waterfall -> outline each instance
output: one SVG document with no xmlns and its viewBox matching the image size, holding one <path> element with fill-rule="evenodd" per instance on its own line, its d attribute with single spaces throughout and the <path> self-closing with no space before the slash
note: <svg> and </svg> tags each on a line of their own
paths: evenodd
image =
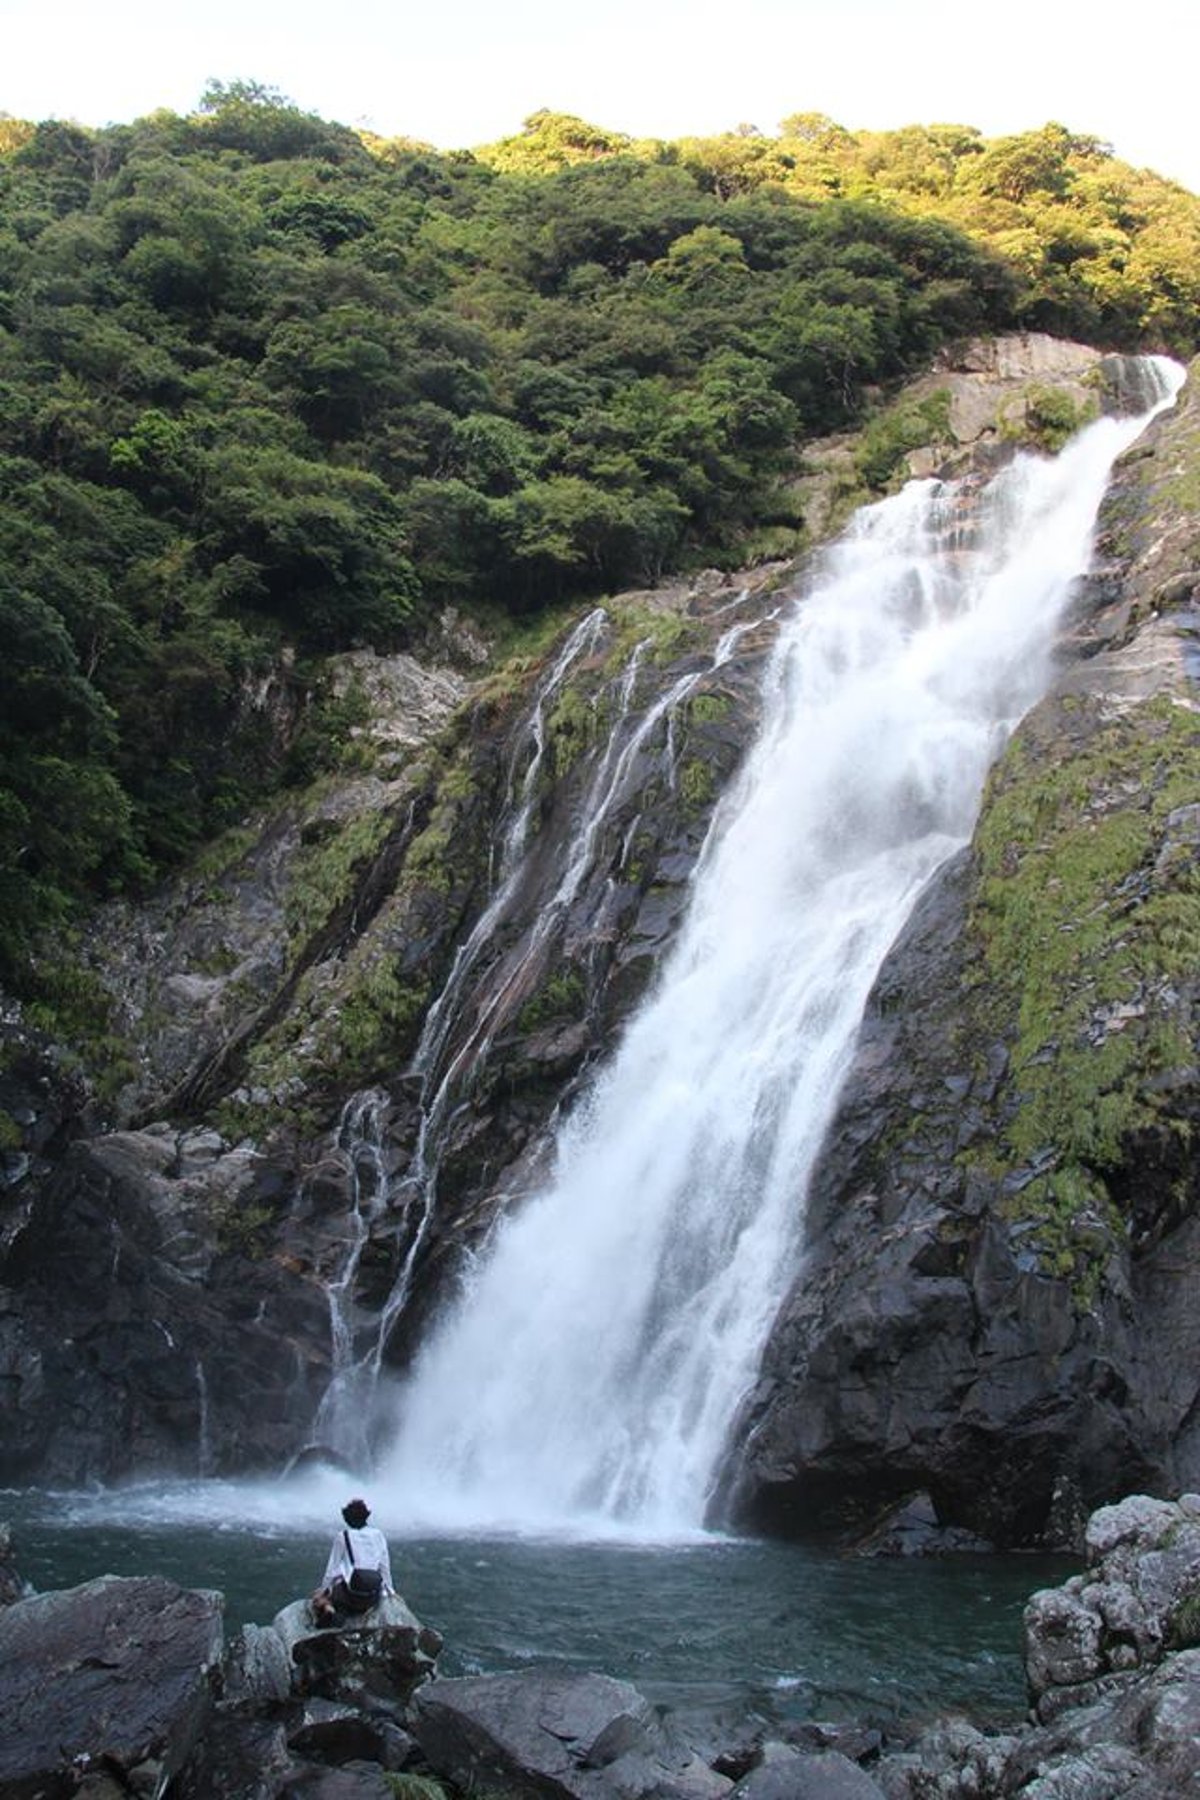
<svg viewBox="0 0 1200 1800">
<path fill-rule="evenodd" d="M 383 1138 L 383 1117 L 388 1097 L 381 1090 L 365 1090 L 352 1096 L 344 1108 L 337 1132 L 337 1147 L 346 1157 L 350 1181 L 349 1234 L 340 1268 L 325 1285 L 330 1318 L 330 1379 L 312 1428 L 316 1441 L 350 1457 L 364 1458 L 368 1442 L 370 1384 L 364 1382 L 362 1364 L 356 1357 L 352 1306 L 355 1281 L 372 1224 L 387 1203 L 388 1185 Z"/>
<path fill-rule="evenodd" d="M 436 1212 L 441 1150 L 448 1119 L 488 1057 L 496 1024 L 551 956 L 573 901 L 602 857 L 606 830 L 636 787 L 640 760 L 665 724 L 672 777 L 674 717 L 703 680 L 724 665 L 756 622 L 729 625 L 707 660 L 678 678 L 639 714 L 638 689 L 650 640 L 637 643 L 608 686 L 613 720 L 549 887 L 532 906 L 529 898 L 541 845 L 532 826 L 547 743 L 547 714 L 573 669 L 602 650 L 612 625 L 604 609 L 595 609 L 571 632 L 537 686 L 509 761 L 504 802 L 497 823 L 492 888 L 486 905 L 458 951 L 444 986 L 428 1011 L 410 1071 L 420 1081 L 418 1142 L 405 1169 L 389 1178 L 381 1161 L 381 1094 L 355 1094 L 344 1109 L 336 1144 L 357 1170 L 364 1158 L 376 1171 L 368 1224 L 388 1219 L 398 1267 L 389 1295 L 370 1328 L 351 1332 L 345 1319 L 367 1225 L 361 1223 L 357 1192 L 353 1202 L 354 1244 L 339 1276 L 327 1285 L 332 1325 L 332 1379 L 314 1424 L 314 1437 L 342 1453 L 363 1458 L 374 1432 L 376 1395 L 389 1338 L 413 1295 L 414 1280 Z M 636 816 L 625 829 L 627 845 L 637 828 Z"/>
<path fill-rule="evenodd" d="M 667 1536 L 700 1528 L 732 1415 L 754 1379 L 770 1323 L 796 1271 L 807 1183 L 848 1066 L 863 1008 L 882 961 L 929 877 L 971 834 L 988 765 L 1047 681 L 1056 622 L 1090 555 L 1092 529 L 1113 458 L 1141 432 L 1147 420 L 1099 420 L 1053 461 L 1022 457 L 985 489 L 923 481 L 862 513 L 782 627 L 767 675 L 761 736 L 713 822 L 679 941 L 606 1069 L 560 1130 L 551 1182 L 500 1226 L 456 1307 L 420 1355 L 404 1396 L 398 1436 L 375 1483 L 414 1522 L 452 1527 L 612 1529 Z M 1182 376 L 1156 359 L 1163 405 Z"/>
<path fill-rule="evenodd" d="M 193 1363 L 197 1389 L 198 1414 L 197 1443 L 197 1473 L 202 1479 L 212 1474 L 214 1463 L 211 1431 L 210 1408 L 207 1381 L 202 1361 L 198 1356 Z"/>
</svg>

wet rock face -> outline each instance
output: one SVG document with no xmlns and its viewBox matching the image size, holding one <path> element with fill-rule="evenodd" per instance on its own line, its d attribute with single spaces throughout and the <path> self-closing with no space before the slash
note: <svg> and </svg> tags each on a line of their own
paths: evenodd
<svg viewBox="0 0 1200 1800">
<path fill-rule="evenodd" d="M 1198 968 L 1164 920 L 1194 921 L 1192 808 L 1200 767 L 1191 640 L 1200 538 L 1179 486 L 1200 464 L 1200 408 L 1193 389 L 1126 460 L 1101 518 L 1099 574 L 1078 599 L 1055 692 L 1025 722 L 993 775 L 973 847 L 939 875 L 886 962 L 869 1005 L 853 1066 L 807 1202 L 805 1266 L 771 1333 L 760 1382 L 735 1430 L 721 1505 L 743 1521 L 792 1532 L 827 1523 L 856 1533 L 882 1507 L 917 1489 L 930 1494 L 940 1524 L 965 1527 L 1001 1545 L 1073 1542 L 1082 1510 L 1137 1487 L 1168 1493 L 1200 1483 L 1200 1330 L 1191 1298 L 1200 1267 L 1197 1167 L 1191 1145 L 1200 1108 L 1196 1036 Z"/>
<path fill-rule="evenodd" d="M 1069 1277 L 1048 1274 L 1028 1221 L 1012 1216 L 1012 1173 L 991 1175 L 964 1162 L 970 1147 L 993 1142 L 993 1112 L 1004 1094 L 1008 1063 L 1004 1040 L 982 1036 L 973 1052 L 959 1003 L 971 955 L 964 924 L 972 864 L 964 854 L 924 898 L 876 987 L 850 1080 L 810 1197 L 808 1262 L 774 1329 L 754 1402 L 741 1423 L 736 1483 L 727 1500 L 750 1523 L 785 1532 L 832 1524 L 856 1536 L 881 1507 L 919 1488 L 931 1494 L 940 1525 L 962 1527 L 1000 1545 L 1063 1541 L 1072 1504 L 1175 1478 L 1182 1430 L 1194 1398 L 1196 1332 L 1187 1283 L 1169 1273 L 1200 1248 L 1194 1219 L 1135 1263 L 1106 1235 L 1100 1246 L 1109 1263 L 1106 1284 L 1084 1309 Z M 1163 1365 L 1179 1371 L 1180 1380 L 1163 1382 Z"/>
<path fill-rule="evenodd" d="M 711 810 L 752 732 L 777 570 L 761 570 L 738 591 L 719 575 L 625 601 L 585 630 L 572 660 L 557 645 L 538 666 L 479 693 L 427 764 L 334 786 L 314 809 L 290 804 L 198 891 L 191 876 L 131 922 L 113 913 L 97 966 L 116 982 L 141 1073 L 120 1101 L 128 1109 L 165 1096 L 191 1125 L 153 1121 L 103 1135 L 77 1116 L 78 1143 L 35 1159 L 23 1151 L 0 1209 L 0 1471 L 10 1479 L 111 1480 L 130 1472 L 216 1473 L 282 1465 L 309 1442 L 333 1357 L 327 1288 L 354 1262 L 353 1308 L 362 1344 L 375 1332 L 401 1270 L 411 1265 L 411 1300 L 390 1323 L 387 1359 L 404 1362 L 445 1289 L 504 1201 L 544 1171 L 551 1125 L 643 992 L 677 927 Z M 406 1075 L 423 1019 L 466 948 L 470 979 L 423 1072 Z M 360 1127 L 336 1119 L 346 1095 L 375 1085 L 378 1144 L 369 1215 L 360 1211 L 364 1151 Z M 479 930 L 505 874 L 500 846 L 524 807 L 524 839 L 506 904 Z M 716 669 L 713 646 L 741 621 L 743 639 Z M 412 1193 L 432 1153 L 438 1163 L 435 1191 Z"/>
<path fill-rule="evenodd" d="M 231 1151 L 213 1134 L 161 1130 L 80 1141 L 29 1199 L 0 1256 L 0 1439 L 5 1480 L 115 1480 L 132 1470 L 203 1474 L 230 1468 L 279 1467 L 306 1429 L 328 1372 L 319 1351 L 327 1335 L 327 1301 L 316 1281 L 273 1257 L 254 1234 L 289 1188 L 248 1150 Z"/>
<path fill-rule="evenodd" d="M 501 779 L 471 783 L 470 815 L 489 809 L 488 832 L 475 832 L 490 860 L 490 881 L 476 884 L 473 908 L 462 916 L 455 957 L 441 956 L 440 987 L 419 1056 L 420 1076 L 405 1083 L 404 1101 L 418 1106 L 405 1145 L 422 1147 L 399 1186 L 420 1184 L 422 1216 L 408 1304 L 390 1328 L 388 1360 L 402 1364 L 411 1354 L 464 1259 L 486 1235 L 500 1207 L 532 1189 L 548 1172 L 554 1119 L 577 1099 L 598 1058 L 606 1054 L 673 940 L 688 899 L 690 880 L 718 794 L 732 775 L 754 730 L 760 669 L 774 636 L 772 591 L 782 572 L 767 568 L 736 589 L 716 576 L 673 590 L 623 597 L 555 647 L 520 693 L 481 699 L 472 739 Z M 739 625 L 744 635 L 718 665 L 714 646 Z"/>
</svg>

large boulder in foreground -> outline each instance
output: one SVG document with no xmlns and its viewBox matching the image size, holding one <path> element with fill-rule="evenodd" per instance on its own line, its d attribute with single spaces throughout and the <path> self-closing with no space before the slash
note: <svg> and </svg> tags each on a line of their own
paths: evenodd
<svg viewBox="0 0 1200 1800">
<path fill-rule="evenodd" d="M 431 1768 L 469 1793 L 481 1790 L 502 1794 L 561 1796 L 565 1800 L 611 1800 L 615 1796 L 656 1795 L 661 1800 L 716 1800 L 731 1789 L 731 1782 L 709 1769 L 688 1747 L 673 1742 L 649 1702 L 630 1684 L 599 1674 L 561 1674 L 528 1672 L 440 1681 L 417 1696 L 413 1732 Z"/>
<path fill-rule="evenodd" d="M 120 1578 L 105 1576 L 73 1589 L 34 1596 L 0 1610 L 0 1792 L 6 1800 L 55 1800 L 76 1793 L 82 1773 L 95 1763 L 131 1780 L 139 1770 L 152 1791 L 182 1763 L 210 1715 L 223 1644 L 221 1594 L 183 1589 L 161 1577 Z"/>
</svg>

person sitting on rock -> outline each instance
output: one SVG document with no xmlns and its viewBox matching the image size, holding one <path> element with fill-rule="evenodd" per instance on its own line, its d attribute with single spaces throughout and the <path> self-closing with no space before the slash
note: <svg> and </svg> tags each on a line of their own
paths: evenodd
<svg viewBox="0 0 1200 1800">
<path fill-rule="evenodd" d="M 333 1540 L 321 1586 L 312 1598 L 311 1607 L 317 1625 L 336 1625 L 342 1616 L 365 1613 L 373 1608 L 381 1597 L 394 1595 L 387 1542 L 382 1532 L 367 1523 L 371 1512 L 363 1499 L 354 1497 L 342 1510 L 344 1527 Z"/>
</svg>

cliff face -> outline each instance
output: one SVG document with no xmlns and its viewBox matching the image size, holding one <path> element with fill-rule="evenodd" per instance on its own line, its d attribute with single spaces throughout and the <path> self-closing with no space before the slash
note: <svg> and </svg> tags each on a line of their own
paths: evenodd
<svg viewBox="0 0 1200 1800">
<path fill-rule="evenodd" d="M 915 1488 L 930 1491 L 941 1518 L 1006 1544 L 1061 1538 L 1078 1508 L 1140 1485 L 1168 1493 L 1200 1480 L 1200 1324 L 1195 1305 L 1200 1256 L 1194 1128 L 1200 1112 L 1196 1009 L 1200 942 L 1200 741 L 1195 634 L 1200 602 L 1200 527 L 1196 515 L 1200 407 L 1193 383 L 1121 465 L 1102 514 L 1096 571 L 1077 600 L 1054 689 L 1020 728 L 993 773 L 975 840 L 928 893 L 881 973 L 807 1209 L 805 1268 L 775 1324 L 759 1388 L 737 1429 L 726 1497 L 741 1519 L 792 1530 L 821 1519 L 845 1525 Z"/>
<path fill-rule="evenodd" d="M 75 1481 L 167 1469 L 212 1472 L 278 1465 L 328 1429 L 320 1399 L 353 1363 L 401 1367 L 471 1251 L 544 1169 L 555 1119 L 617 1035 L 672 939 L 715 802 L 753 733 L 776 588 L 795 572 L 766 568 L 737 584 L 716 576 L 619 599 L 491 674 L 474 672 L 470 642 L 432 668 L 362 657 L 340 674 L 364 713 L 359 763 L 249 823 L 147 906 L 98 918 L 86 946 L 89 979 L 114 998 L 116 1034 L 90 1051 L 104 1100 L 81 1099 L 19 1026 L 0 1098 L 15 1126 L 0 1214 L 0 1477 Z M 1196 1335 L 1185 1301 L 1191 1275 L 1195 845 L 1200 832 L 1187 633 L 1200 553 L 1189 511 L 1200 458 L 1198 410 L 1187 400 L 1127 462 L 1106 510 L 1101 564 L 1076 609 L 1056 691 L 1025 725 L 996 771 L 977 841 L 930 893 L 879 978 L 853 1073 L 805 1214 L 808 1260 L 773 1334 L 759 1387 L 734 1436 L 725 1501 L 742 1518 L 785 1530 L 925 1486 L 946 1518 L 1008 1542 L 1039 1538 L 1069 1500 L 1190 1479 Z M 915 401 L 938 399 L 936 442 L 905 451 L 915 468 L 990 464 L 1049 417 L 1081 414 L 1120 382 L 1122 361 L 1034 338 L 931 374 Z M 848 446 L 834 443 L 814 456 L 808 497 L 815 522 L 845 502 Z M 342 1286 L 341 1341 L 330 1326 L 330 1286 Z M 363 1402 L 360 1430 L 384 1428 Z"/>
<path fill-rule="evenodd" d="M 638 999 L 678 921 L 712 808 L 754 730 L 760 661 L 772 637 L 770 591 L 785 571 L 764 567 L 738 586 L 718 575 L 619 599 L 579 620 L 549 646 L 473 683 L 451 711 L 409 670 L 355 669 L 377 695 L 370 729 L 384 744 L 372 765 L 296 797 L 213 852 L 206 865 L 141 909 L 120 908 L 97 920 L 88 947 L 91 974 L 115 996 L 124 1037 L 107 1085 L 121 1130 L 101 1132 L 83 1115 L 59 1125 L 54 1071 L 24 1047 L 0 1097 L 24 1132 L 0 1220 L 0 1416 L 6 1475 L 74 1481 L 167 1469 L 213 1472 L 279 1465 L 318 1434 L 347 1448 L 344 1427 L 319 1405 L 334 1378 L 351 1382 L 354 1448 L 370 1448 L 374 1373 L 405 1360 L 465 1258 L 545 1163 L 554 1118 Z M 410 740 L 397 739 L 395 683 L 402 673 Z M 330 1288 L 342 1289 L 339 1319 L 331 1328 Z"/>
</svg>

